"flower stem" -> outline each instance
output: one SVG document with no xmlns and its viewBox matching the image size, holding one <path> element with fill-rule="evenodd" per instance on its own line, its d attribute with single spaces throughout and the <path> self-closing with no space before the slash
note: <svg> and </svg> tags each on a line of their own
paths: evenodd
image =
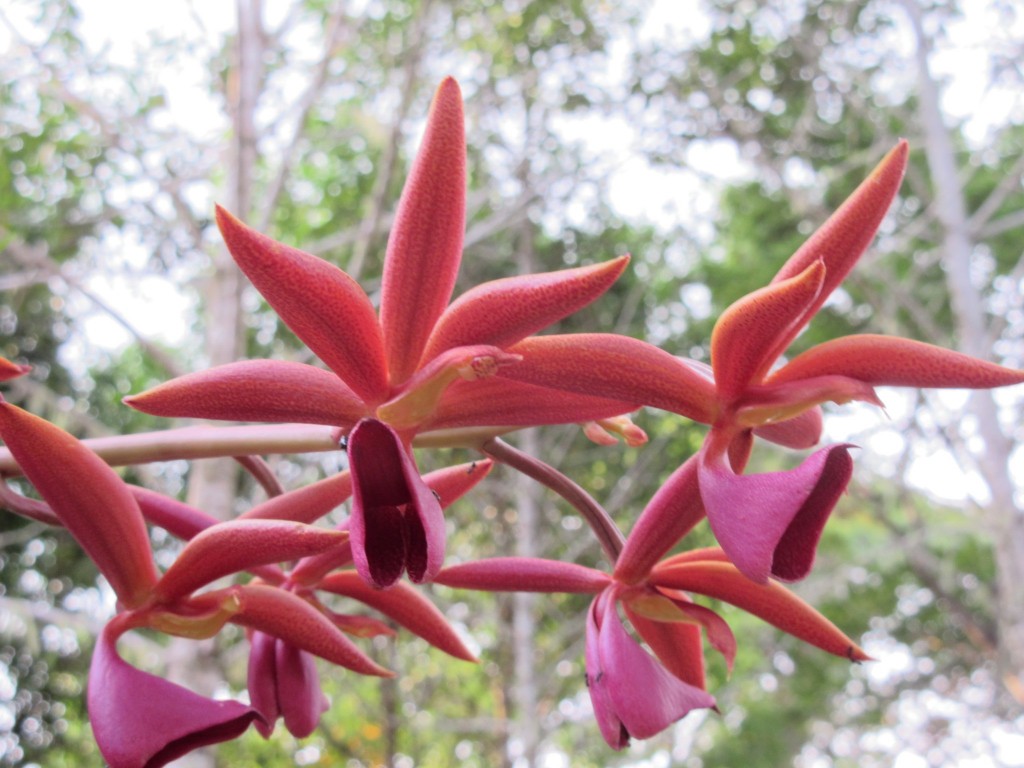
<svg viewBox="0 0 1024 768">
<path fill-rule="evenodd" d="M 521 472 L 552 490 L 578 510 L 596 535 L 609 562 L 614 566 L 625 543 L 624 537 L 605 509 L 579 485 L 551 466 L 495 437 L 481 444 L 480 450 L 489 457 Z"/>
</svg>

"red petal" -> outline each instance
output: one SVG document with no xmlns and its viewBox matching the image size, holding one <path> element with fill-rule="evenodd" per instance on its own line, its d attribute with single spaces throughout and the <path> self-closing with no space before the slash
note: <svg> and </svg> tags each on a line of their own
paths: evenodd
<svg viewBox="0 0 1024 768">
<path fill-rule="evenodd" d="M 468 492 L 487 476 L 493 467 L 493 463 L 489 458 L 468 463 L 440 469 L 423 476 L 424 483 L 439 497 L 439 502 L 443 510 L 448 507 Z"/>
<path fill-rule="evenodd" d="M 128 487 L 106 463 L 69 434 L 42 419 L 0 400 L 0 435 L 27 478 L 31 481 L 46 502 L 107 579 L 121 602 L 127 607 L 136 607 L 146 600 L 158 578 L 143 517 Z"/>
<path fill-rule="evenodd" d="M 236 701 L 217 701 L 205 698 L 170 682 L 132 667 L 120 658 L 116 651 L 116 633 L 109 624 L 100 635 L 93 653 L 88 682 L 88 713 L 94 736 L 105 759 L 111 768 L 159 768 L 197 748 L 238 738 L 258 716 L 255 710 Z"/>
<path fill-rule="evenodd" d="M 255 360 L 232 363 L 178 377 L 145 392 L 124 398 L 126 404 L 140 411 L 158 416 L 283 423 L 294 422 L 349 426 L 367 413 L 367 407 L 338 377 L 330 372 L 304 364 L 269 360 Z"/>
<path fill-rule="evenodd" d="M 522 362 L 499 372 L 499 377 L 547 387 L 628 402 L 644 404 L 678 413 L 694 420 L 709 423 L 717 412 L 715 385 L 685 362 L 651 345 L 633 338 L 611 334 L 569 334 L 527 338 L 507 350 L 523 356 Z"/>
<path fill-rule="evenodd" d="M 381 291 L 381 324 L 392 386 L 402 385 L 415 370 L 432 329 L 447 305 L 455 283 L 462 252 L 465 224 L 466 154 L 462 102 L 458 84 L 448 77 L 435 94 L 422 143 L 404 187 L 387 247 Z"/>
<path fill-rule="evenodd" d="M 771 580 L 763 584 L 756 583 L 745 577 L 733 564 L 719 561 L 681 563 L 656 568 L 651 582 L 661 586 L 703 595 L 732 604 L 760 618 L 795 637 L 835 655 L 857 661 L 868 660 L 867 655 L 832 623 L 812 607 L 781 585 Z"/>
<path fill-rule="evenodd" d="M 309 524 L 318 520 L 346 501 L 351 496 L 352 484 L 350 473 L 346 470 L 332 476 L 303 487 L 272 498 L 251 508 L 237 519 L 262 519 L 285 520 Z"/>
<path fill-rule="evenodd" d="M 390 677 L 392 673 L 373 662 L 339 629 L 323 614 L 307 602 L 290 592 L 274 587 L 252 584 L 235 588 L 242 609 L 232 618 L 233 622 L 264 632 L 336 664 L 362 674 Z"/>
<path fill-rule="evenodd" d="M 278 639 L 275 644 L 275 653 L 277 688 L 279 705 L 287 730 L 297 738 L 304 738 L 312 734 L 320 722 L 320 717 L 328 707 L 328 702 L 322 691 L 314 657 L 294 646 Z"/>
<path fill-rule="evenodd" d="M 209 527 L 190 540 L 156 586 L 156 592 L 164 602 L 171 603 L 222 577 L 262 565 L 281 562 L 324 552 L 345 542 L 346 534 L 286 521 L 264 520 L 232 520 Z"/>
<path fill-rule="evenodd" d="M 625 584 L 635 584 L 643 581 L 660 558 L 680 541 L 705 515 L 697 478 L 697 458 L 692 457 L 673 473 L 655 494 L 635 523 L 617 560 L 614 575 L 615 580 Z"/>
<path fill-rule="evenodd" d="M 430 420 L 421 427 L 420 431 L 482 426 L 501 426 L 512 427 L 584 422 L 617 416 L 637 409 L 640 402 L 627 402 L 523 383 L 499 376 L 474 382 L 456 381 L 446 391 Z"/>
<path fill-rule="evenodd" d="M 435 647 L 456 658 L 472 662 L 477 660 L 449 624 L 442 613 L 431 602 L 409 585 L 401 582 L 386 590 L 380 590 L 370 587 L 355 571 L 343 571 L 327 575 L 316 588 L 357 600 L 386 615 L 408 630 L 421 637 Z"/>
<path fill-rule="evenodd" d="M 450 587 L 490 591 L 507 591 L 556 593 L 598 593 L 607 587 L 611 581 L 607 575 L 599 571 L 572 563 L 535 558 L 513 557 L 497 557 L 445 567 L 434 581 Z"/>
<path fill-rule="evenodd" d="M 822 403 L 833 402 L 839 405 L 854 401 L 866 402 L 883 408 L 882 403 L 871 385 L 848 376 L 832 375 L 814 377 L 778 383 L 774 381 L 768 384 L 751 387 L 739 399 L 735 419 L 736 424 L 745 427 L 758 427 L 774 423 L 781 423 L 793 418 Z"/>
<path fill-rule="evenodd" d="M 669 623 L 648 619 L 630 610 L 628 606 L 624 606 L 637 634 L 648 644 L 655 655 L 668 671 L 683 682 L 701 689 L 706 689 L 705 665 L 701 629 L 697 624 L 679 623 Z"/>
<path fill-rule="evenodd" d="M 742 297 L 725 310 L 714 326 L 711 341 L 711 356 L 715 382 L 720 398 L 727 403 L 733 401 L 752 383 L 756 384 L 773 363 L 779 351 L 779 339 L 788 336 L 792 328 L 802 320 L 820 292 L 825 278 L 825 269 L 821 261 L 817 261 L 808 266 L 806 270 L 791 279 L 775 283 Z"/>
<path fill-rule="evenodd" d="M 387 389 L 387 379 L 380 328 L 372 304 L 360 286 L 338 267 L 310 254 L 277 242 L 249 228 L 221 207 L 216 210 L 217 222 L 229 250 L 241 269 L 291 330 L 364 401 L 374 405 L 385 397 Z"/>
<path fill-rule="evenodd" d="M 901 184 L 908 157 L 908 143 L 901 140 L 883 159 L 867 178 L 836 211 L 790 258 L 772 281 L 778 282 L 798 275 L 819 259 L 824 261 L 826 269 L 825 282 L 815 302 L 809 307 L 802 323 L 792 328 L 787 336 L 782 338 L 771 356 L 773 360 L 778 357 L 850 272 L 873 238 Z"/>
<path fill-rule="evenodd" d="M 277 670 L 275 648 L 279 640 L 262 632 L 256 631 L 251 633 L 247 677 L 247 687 L 252 705 L 259 713 L 262 719 L 255 722 L 256 729 L 266 739 L 273 733 L 275 723 L 280 715 L 280 707 L 278 701 Z"/>
<path fill-rule="evenodd" d="M 983 389 L 1024 383 L 1024 371 L 1007 368 L 957 352 L 904 338 L 865 334 L 842 337 L 815 346 L 798 356 L 768 378 L 768 382 L 773 384 L 833 374 L 851 378 L 876 386 L 904 386 L 928 388 L 960 388 Z"/>
<path fill-rule="evenodd" d="M 475 344 L 486 344 L 505 347 L 549 326 L 591 303 L 604 293 L 622 273 L 629 261 L 629 256 L 623 256 L 601 264 L 540 274 L 531 274 L 492 281 L 472 288 L 457 299 L 441 316 L 429 340 L 423 359 L 424 363 L 450 348 Z"/>
</svg>

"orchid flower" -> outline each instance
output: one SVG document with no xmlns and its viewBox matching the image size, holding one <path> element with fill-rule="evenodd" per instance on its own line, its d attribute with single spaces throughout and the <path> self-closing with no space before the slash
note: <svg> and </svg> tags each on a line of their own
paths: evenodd
<svg viewBox="0 0 1024 768">
<path fill-rule="evenodd" d="M 497 371 L 520 364 L 522 358 L 506 349 L 588 304 L 604 293 L 627 266 L 626 255 L 599 265 L 494 281 L 473 288 L 449 305 L 461 258 L 465 224 L 466 154 L 462 102 L 457 82 L 449 78 L 442 83 L 434 98 L 422 144 L 401 197 L 386 251 L 379 315 L 358 283 L 334 265 L 253 231 L 223 209 L 217 209 L 217 222 L 233 259 L 289 327 L 329 368 L 272 360 L 243 361 L 183 376 L 124 401 L 147 414 L 232 420 L 331 424 L 348 434 L 349 464 L 353 473 L 355 498 L 350 529 L 356 567 L 365 580 L 379 587 L 390 586 L 406 571 L 413 582 L 429 582 L 440 568 L 445 551 L 441 509 L 420 480 L 411 451 L 412 437 L 431 430 L 483 426 L 503 429 L 540 424 L 584 422 L 618 416 L 637 408 L 639 400 L 621 401 L 493 379 Z M 568 352 L 580 367 L 588 364 L 585 353 Z"/>
<path fill-rule="evenodd" d="M 92 661 L 88 690 L 90 717 L 99 746 L 111 766 L 159 766 L 195 747 L 234 737 L 262 715 L 246 705 L 210 701 L 126 664 L 117 653 L 117 639 L 126 631 L 144 627 L 183 637 L 201 638 L 215 635 L 227 621 L 270 635 L 299 649 L 363 674 L 390 675 L 365 655 L 326 614 L 293 592 L 257 582 L 197 593 L 212 582 L 237 571 L 263 568 L 279 562 L 327 554 L 347 545 L 348 533 L 315 528 L 288 520 L 255 519 L 235 520 L 205 527 L 188 542 L 172 565 L 161 575 L 155 567 L 143 516 L 132 490 L 106 464 L 63 430 L 0 400 L 0 435 L 24 472 L 56 516 L 95 563 L 117 596 L 119 612 L 103 632 Z"/>
<path fill-rule="evenodd" d="M 351 599 L 373 608 L 454 658 L 475 662 L 475 658 L 436 607 L 408 584 L 399 583 L 384 591 L 369 587 L 355 570 L 340 570 L 353 564 L 353 547 L 348 542 L 322 553 L 302 558 L 287 572 L 276 567 L 260 569 L 260 580 L 293 593 L 317 608 L 344 632 L 362 637 L 394 634 L 388 625 L 366 616 L 337 613 L 326 606 L 319 596 L 325 593 Z M 291 735 L 302 739 L 314 730 L 326 706 L 312 654 L 289 642 L 258 630 L 250 633 L 248 684 L 252 705 L 260 716 L 253 725 L 267 739 L 280 716 Z M 272 498 L 239 515 L 239 520 L 272 520 L 309 523 L 319 519 L 353 496 L 352 474 L 346 471 L 293 491 Z M 215 518 L 180 501 L 134 486 L 132 492 L 147 520 L 188 541 L 217 523 Z M 466 493 L 489 473 L 492 463 L 487 460 L 440 469 L 423 476 L 423 482 L 444 509 Z M 337 531 L 350 532 L 349 518 L 337 525 Z"/>
<path fill-rule="evenodd" d="M 623 749 L 631 738 L 649 738 L 695 709 L 715 707 L 715 700 L 706 690 L 701 633 L 703 628 L 712 647 L 721 653 L 731 671 L 737 643 L 727 623 L 715 612 L 693 602 L 688 593 L 700 594 L 732 604 L 829 653 L 856 661 L 867 660 L 866 654 L 831 622 L 773 579 L 761 585 L 745 577 L 718 548 L 690 551 L 658 563 L 642 582 L 628 584 L 594 569 L 570 563 L 534 558 L 494 558 L 445 567 L 434 582 L 452 587 L 496 591 L 517 591 L 595 594 L 586 622 L 586 679 L 596 719 L 604 739 L 615 749 Z M 620 605 L 635 630 L 655 654 L 653 658 L 627 633 L 618 611 Z"/>
<path fill-rule="evenodd" d="M 738 299 L 717 321 L 711 338 L 711 365 L 680 359 L 638 340 L 607 334 L 538 337 L 523 340 L 506 350 L 523 358 L 523 363 L 499 371 L 499 377 L 540 386 L 560 386 L 606 398 L 634 401 L 675 412 L 711 426 L 694 466 L 702 508 L 718 541 L 738 568 L 753 581 L 764 582 L 771 576 L 796 581 L 809 573 L 824 524 L 852 476 L 850 445 L 834 445 L 818 450 L 792 471 L 742 475 L 756 435 L 790 448 L 808 448 L 819 442 L 822 426 L 820 403 L 860 401 L 880 405 L 875 386 L 991 388 L 1024 382 L 1024 373 L 916 341 L 873 335 L 854 335 L 817 345 L 776 369 L 782 354 L 845 278 L 870 243 L 897 192 L 907 164 L 908 145 L 901 141 L 816 233 L 783 266 L 770 285 Z M 583 372 L 562 358 L 569 347 L 589 355 L 590 365 Z"/>
</svg>

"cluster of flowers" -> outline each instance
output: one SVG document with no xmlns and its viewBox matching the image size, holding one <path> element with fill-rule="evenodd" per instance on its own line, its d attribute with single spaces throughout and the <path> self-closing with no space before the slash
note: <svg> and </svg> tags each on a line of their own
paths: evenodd
<svg viewBox="0 0 1024 768">
<path fill-rule="evenodd" d="M 278 718 L 299 738 L 312 732 L 326 707 L 313 656 L 366 675 L 390 676 L 350 639 L 391 633 L 384 621 L 332 611 L 325 595 L 341 595 L 363 602 L 457 659 L 474 659 L 438 609 L 408 583 L 434 582 L 458 588 L 593 594 L 586 625 L 586 680 L 600 732 L 615 749 L 659 732 L 693 709 L 715 706 L 706 689 L 702 637 L 732 665 L 737 642 L 723 618 L 690 598 L 700 594 L 738 606 L 824 651 L 856 661 L 868 658 L 837 626 L 781 585 L 808 575 L 825 521 L 851 478 L 850 445 L 825 446 L 792 471 L 744 475 L 755 435 L 790 448 L 810 449 L 822 436 L 821 403 L 859 401 L 878 404 L 877 385 L 989 388 L 1024 382 L 1024 373 L 906 339 L 861 334 L 821 344 L 778 366 L 783 353 L 853 267 L 870 242 L 900 185 L 909 150 L 897 145 L 835 214 L 782 267 L 771 284 L 736 301 L 718 320 L 711 339 L 711 366 L 678 358 L 637 339 L 611 334 L 533 335 L 600 297 L 626 268 L 628 256 L 582 268 L 498 280 L 476 287 L 449 304 L 461 257 L 465 222 L 466 156 L 462 102 L 457 84 L 449 78 L 435 95 L 424 138 L 402 196 L 388 245 L 378 312 L 360 286 L 336 266 L 254 232 L 224 210 L 216 211 L 219 228 L 237 264 L 281 318 L 327 367 L 271 360 L 238 362 L 183 376 L 125 400 L 134 409 L 161 416 L 329 426 L 347 453 L 348 471 L 268 500 L 227 523 L 156 492 L 126 484 L 91 448 L 45 421 L 0 400 L 0 429 L 9 466 L 32 481 L 43 502 L 16 495 L 3 486 L 1 501 L 15 512 L 68 528 L 116 593 L 119 611 L 102 632 L 93 655 L 87 697 L 94 736 L 111 766 L 158 766 L 199 746 L 234 738 L 252 725 L 268 737 Z M 624 537 L 598 503 L 554 468 L 503 443 L 501 433 L 531 425 L 581 423 L 596 442 L 642 444 L 647 437 L 626 415 L 642 406 L 666 410 L 711 426 L 701 450 L 666 480 Z M 478 483 L 496 460 L 520 470 L 560 493 L 587 519 L 610 562 L 609 573 L 566 562 L 507 556 L 444 567 L 444 508 Z M 115 648 L 121 634 L 140 627 L 189 638 L 212 637 L 228 622 L 245 627 L 250 642 L 249 703 L 210 700 L 126 663 Z M 471 446 L 482 460 L 420 476 L 412 453 L 413 444 Z M 153 563 L 147 521 L 186 541 L 176 561 L 161 574 Z M 719 546 L 667 554 L 706 517 Z M 333 530 L 313 523 L 350 498 L 350 516 Z M 28 368 L 0 360 L 0 379 L 23 375 Z M 247 577 L 224 587 L 212 583 L 243 572 Z"/>
</svg>

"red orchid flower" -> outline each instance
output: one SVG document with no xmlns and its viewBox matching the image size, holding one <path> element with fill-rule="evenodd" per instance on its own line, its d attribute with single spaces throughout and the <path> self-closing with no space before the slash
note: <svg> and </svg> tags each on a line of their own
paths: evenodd
<svg viewBox="0 0 1024 768">
<path fill-rule="evenodd" d="M 387 625 L 366 616 L 335 613 L 323 604 L 318 594 L 327 593 L 351 599 L 373 608 L 454 658 L 472 662 L 476 660 L 436 607 L 407 584 L 399 583 L 387 590 L 373 589 L 353 570 L 337 570 L 353 564 L 353 547 L 342 545 L 319 554 L 301 558 L 288 573 L 273 565 L 256 571 L 263 582 L 294 593 L 317 608 L 345 633 L 363 637 L 394 634 Z M 277 719 L 282 717 L 289 732 L 298 739 L 309 735 L 318 723 L 325 705 L 312 655 L 293 644 L 260 631 L 251 632 L 248 683 L 252 705 L 260 716 L 253 725 L 266 738 L 270 737 Z M 346 471 L 293 491 L 272 498 L 243 513 L 238 520 L 270 520 L 312 523 L 346 501 L 354 494 L 351 474 Z M 218 522 L 215 518 L 182 502 L 145 489 L 131 488 L 145 518 L 180 538 L 190 541 Z M 423 482 L 442 508 L 447 508 L 488 474 L 493 464 L 487 460 L 440 469 L 423 476 Z M 350 531 L 350 518 L 337 525 L 337 531 Z"/>
<path fill-rule="evenodd" d="M 735 637 L 725 621 L 716 612 L 692 602 L 688 593 L 700 594 L 737 606 L 800 639 L 833 654 L 858 662 L 869 658 L 831 622 L 776 581 L 758 584 L 744 576 L 719 548 L 688 551 L 657 564 L 642 583 L 626 583 L 590 568 L 570 563 L 532 558 L 495 558 L 445 567 L 434 582 L 452 587 L 497 591 L 557 592 L 595 594 L 587 619 L 586 654 L 587 683 L 601 733 L 612 748 L 621 749 L 633 738 L 650 738 L 694 709 L 715 707 L 714 698 L 706 691 L 701 633 L 703 628 L 712 647 L 722 653 L 731 671 L 736 649 Z M 653 659 L 626 631 L 618 614 L 621 605 L 635 630 L 656 655 Z"/>
<path fill-rule="evenodd" d="M 754 581 L 765 582 L 770 576 L 795 581 L 809 573 L 823 526 L 850 479 L 853 465 L 846 444 L 820 449 L 793 471 L 742 475 L 756 435 L 791 448 L 809 448 L 819 441 L 822 423 L 819 405 L 829 401 L 841 404 L 856 400 L 881 405 L 873 388 L 880 385 L 963 388 L 992 388 L 1024 382 L 1024 373 L 912 340 L 871 335 L 854 335 L 820 344 L 775 370 L 779 358 L 851 270 L 872 239 L 899 188 L 907 161 L 908 145 L 901 141 L 818 231 L 786 262 L 771 284 L 738 300 L 723 313 L 714 327 L 711 343 L 711 366 L 677 358 L 638 340 L 605 334 L 529 338 L 507 348 L 524 362 L 501 371 L 498 376 L 541 386 L 563 386 L 606 398 L 636 400 L 712 425 L 694 467 L 700 502 L 718 541 L 741 571 Z M 569 344 L 579 353 L 587 353 L 591 362 L 583 371 L 562 359 Z"/>
<path fill-rule="evenodd" d="M 286 590 L 256 582 L 196 594 L 213 581 L 236 572 L 264 568 L 283 561 L 327 554 L 348 544 L 346 532 L 320 529 L 287 520 L 251 519 L 231 521 L 205 527 L 189 541 L 173 564 L 161 576 L 155 567 L 143 516 L 133 493 L 109 466 L 63 430 L 0 400 L 0 435 L 28 480 L 32 482 L 52 512 L 80 544 L 110 584 L 117 597 L 119 612 L 104 631 L 93 659 L 88 692 L 90 716 L 101 751 L 112 766 L 159 766 L 195 747 L 234 737 L 261 715 L 253 708 L 210 701 L 130 666 L 116 654 L 118 636 L 141 626 L 184 637 L 203 638 L 216 634 L 228 621 L 271 635 L 299 649 L 363 674 L 390 675 L 365 655 L 328 616 L 300 596 Z M 155 700 L 160 702 L 159 717 L 153 717 Z"/>
<path fill-rule="evenodd" d="M 235 261 L 288 326 L 331 370 L 273 360 L 243 361 L 180 377 L 124 401 L 147 414 L 249 421 L 335 424 L 351 435 L 349 459 L 357 491 L 352 527 L 356 565 L 363 577 L 378 587 L 390 586 L 407 570 L 413 582 L 431 581 L 443 562 L 443 517 L 414 470 L 410 444 L 417 433 L 447 428 L 474 426 L 505 427 L 580 422 L 620 415 L 636 408 L 638 401 L 615 401 L 589 395 L 507 382 L 486 386 L 500 369 L 519 364 L 521 358 L 506 349 L 593 301 L 609 288 L 628 263 L 626 255 L 600 265 L 493 281 L 470 290 L 449 305 L 461 258 L 465 224 L 466 154 L 462 102 L 457 82 L 449 78 L 442 83 L 434 98 L 423 141 L 402 194 L 386 251 L 379 314 L 358 284 L 334 265 L 257 233 L 218 207 L 217 222 Z M 569 353 L 582 366 L 586 357 Z M 389 496 L 383 488 L 402 489 Z"/>
</svg>

